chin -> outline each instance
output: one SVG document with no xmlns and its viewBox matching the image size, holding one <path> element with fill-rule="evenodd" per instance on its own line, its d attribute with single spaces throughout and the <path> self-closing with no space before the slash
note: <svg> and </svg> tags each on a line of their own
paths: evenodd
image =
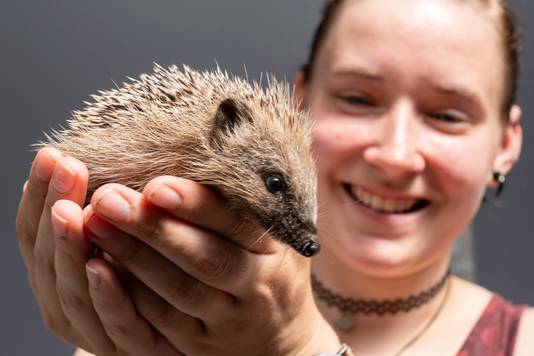
<svg viewBox="0 0 534 356">
<path fill-rule="evenodd" d="M 338 234 L 341 238 L 323 242 L 324 249 L 327 249 L 331 255 L 352 270 L 359 271 L 365 274 L 380 277 L 391 277 L 407 271 L 412 271 L 427 263 L 430 258 L 431 252 L 424 250 L 420 243 L 416 243 L 417 238 L 389 239 L 360 235 L 356 237 L 344 238 Z"/>
</svg>

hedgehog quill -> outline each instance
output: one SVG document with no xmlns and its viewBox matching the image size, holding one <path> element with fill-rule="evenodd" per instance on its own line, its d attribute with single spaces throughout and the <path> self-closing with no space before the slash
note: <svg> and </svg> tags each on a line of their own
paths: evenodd
<svg viewBox="0 0 534 356">
<path fill-rule="evenodd" d="M 186 66 L 181 70 L 175 66 L 166 69 L 156 64 L 152 74 L 145 74 L 115 89 L 99 92 L 84 109 L 74 112 L 65 129 L 52 132 L 38 147 L 51 146 L 82 161 L 89 170 L 88 198 L 101 185 L 112 182 L 123 184 L 139 191 L 153 178 L 163 175 L 173 175 L 197 181 L 214 189 L 237 211 L 245 216 L 256 220 L 275 238 L 287 244 L 304 256 L 313 256 L 319 251 L 320 245 L 316 235 L 316 173 L 311 151 L 311 124 L 307 115 L 298 111 L 287 84 L 271 79 L 264 91 L 257 82 L 251 83 L 220 70 L 198 72 Z"/>
</svg>

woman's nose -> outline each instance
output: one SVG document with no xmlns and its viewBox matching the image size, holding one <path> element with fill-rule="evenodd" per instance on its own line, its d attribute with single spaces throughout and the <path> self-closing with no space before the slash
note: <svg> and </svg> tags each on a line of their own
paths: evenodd
<svg viewBox="0 0 534 356">
<path fill-rule="evenodd" d="M 425 166 L 425 161 L 423 156 L 420 151 L 421 144 L 420 127 L 420 121 L 418 117 L 417 112 L 409 103 L 399 103 L 393 107 L 380 118 L 380 122 L 373 128 L 377 132 L 369 133 L 375 138 L 364 151 L 364 159 L 370 164 L 376 167 L 386 175 L 392 178 L 420 172 L 424 170 Z"/>
</svg>

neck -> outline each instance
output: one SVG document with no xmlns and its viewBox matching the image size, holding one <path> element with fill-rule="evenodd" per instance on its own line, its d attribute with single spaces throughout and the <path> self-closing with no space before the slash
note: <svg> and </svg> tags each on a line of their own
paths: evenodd
<svg viewBox="0 0 534 356">
<path fill-rule="evenodd" d="M 335 256 L 331 256 L 325 248 L 319 255 L 313 258 L 312 265 L 312 271 L 321 283 L 337 294 L 351 298 L 380 300 L 402 298 L 417 294 L 429 288 L 440 280 L 446 272 L 450 262 L 450 258 L 448 254 L 437 258 L 431 263 L 423 266 L 419 265 L 414 265 L 410 267 L 400 267 L 360 268 L 356 266 L 347 266 Z"/>
<path fill-rule="evenodd" d="M 328 255 L 326 249 L 313 259 L 313 272 L 322 284 L 336 294 L 349 298 L 382 301 L 387 299 L 406 298 L 412 295 L 416 295 L 429 289 L 441 280 L 447 271 L 450 260 L 448 255 L 444 256 L 425 266 L 416 266 L 412 268 L 389 268 L 387 272 L 378 272 L 378 268 L 370 272 L 357 268 L 351 268 L 335 263 L 340 260 Z M 349 315 L 354 326 L 345 332 L 340 331 L 340 337 L 354 348 L 360 352 L 364 350 L 369 354 L 385 354 L 378 352 L 370 352 L 378 345 L 389 352 L 408 340 L 416 330 L 420 329 L 425 322 L 433 317 L 437 310 L 443 306 L 447 288 L 444 288 L 428 302 L 419 307 L 406 312 L 401 312 L 391 315 L 369 315 L 361 314 Z M 323 302 L 317 300 L 317 304 L 324 317 L 334 324 L 339 321 L 342 314 L 337 308 L 328 306 Z"/>
</svg>

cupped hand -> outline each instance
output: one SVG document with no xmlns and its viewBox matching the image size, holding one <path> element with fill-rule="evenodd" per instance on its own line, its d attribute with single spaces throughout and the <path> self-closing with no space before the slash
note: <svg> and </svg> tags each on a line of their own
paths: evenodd
<svg viewBox="0 0 534 356">
<path fill-rule="evenodd" d="M 93 249 L 83 230 L 83 213 L 81 207 L 85 200 L 88 176 L 86 167 L 80 162 L 72 158 L 65 157 L 56 149 L 46 148 L 39 151 L 34 161 L 20 201 L 16 222 L 19 246 L 28 274 L 29 283 L 46 325 L 52 332 L 62 339 L 99 355 L 181 355 L 165 339 L 137 314 L 135 316 L 139 322 L 131 324 L 129 328 L 131 341 L 136 347 L 135 353 L 130 353 L 117 347 L 107 332 L 95 310 L 89 291 L 86 275 L 86 263 L 93 255 Z M 129 315 L 128 304 L 122 303 L 119 309 L 126 314 L 119 316 L 126 319 Z M 111 295 L 116 303 L 121 303 L 120 295 Z"/>
<path fill-rule="evenodd" d="M 86 194 L 88 173 L 84 165 L 75 159 L 64 157 L 57 149 L 45 148 L 39 151 L 34 160 L 19 206 L 16 223 L 19 246 L 27 269 L 29 283 L 39 307 L 46 325 L 54 333 L 69 342 L 91 349 L 91 347 L 70 322 L 69 314 L 74 310 L 85 319 L 92 314 L 91 323 L 99 322 L 88 297 L 84 303 L 83 298 L 62 298 L 63 294 L 57 291 L 65 287 L 63 280 L 80 275 L 74 264 L 70 263 L 72 269 L 66 269 L 65 273 L 57 274 L 57 264 L 63 265 L 78 260 L 87 259 L 91 251 L 89 244 L 80 232 L 83 227 L 83 219 L 78 218 L 71 228 L 73 236 L 71 253 L 67 262 L 61 255 L 56 256 L 56 247 L 65 245 L 60 240 L 53 239 L 52 207 L 59 199 L 67 199 L 80 210 L 79 206 L 84 203 Z M 83 279 L 71 278 L 69 288 L 78 289 L 87 289 Z M 99 335 L 94 335 L 93 339 L 99 339 Z M 76 214 L 75 210 L 68 215 Z"/>
<path fill-rule="evenodd" d="M 52 149 L 42 149 L 36 157 L 19 206 L 17 226 L 20 247 L 28 272 L 28 279 L 48 328 L 61 338 L 98 355 L 169 355 L 194 354 L 239 355 L 312 354 L 317 351 L 333 351 L 338 342 L 335 334 L 322 319 L 313 305 L 309 290 L 309 262 L 282 245 L 274 242 L 256 225 L 227 210 L 225 204 L 208 189 L 194 182 L 168 177 L 158 178 L 148 185 L 143 196 L 122 186 L 113 185 L 102 188 L 93 200 L 95 206 L 82 211 L 87 185 L 87 170 L 83 164 Z M 108 259 L 95 257 L 83 226 L 84 218 L 94 241 L 132 271 L 142 282 Z M 106 212 L 106 202 L 115 192 L 127 200 L 125 220 L 114 216 L 103 217 L 119 208 L 120 203 Z M 168 189 L 180 195 L 180 204 Z M 119 280 L 115 271 L 121 271 Z"/>
<path fill-rule="evenodd" d="M 285 245 L 275 241 L 255 223 L 228 209 L 226 205 L 213 191 L 195 182 L 174 177 L 159 177 L 149 183 L 142 194 L 118 184 L 106 185 L 97 190 L 93 196 L 85 217 L 85 226 L 91 240 L 136 278 L 124 278 L 124 290 L 112 266 L 102 258 L 95 258 L 88 262 L 89 292 L 95 309 L 108 336 L 117 347 L 136 355 L 131 331 L 140 329 L 137 324 L 146 322 L 164 337 L 176 351 L 189 355 L 311 355 L 316 352 L 333 350 L 340 345 L 336 335 L 321 316 L 314 304 L 309 281 L 310 260 L 302 257 Z"/>
</svg>

